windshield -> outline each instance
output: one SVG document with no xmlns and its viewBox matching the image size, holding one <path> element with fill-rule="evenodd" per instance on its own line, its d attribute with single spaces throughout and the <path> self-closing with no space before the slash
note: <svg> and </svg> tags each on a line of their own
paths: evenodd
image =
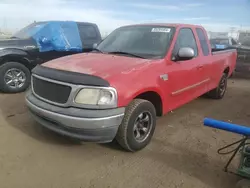
<svg viewBox="0 0 250 188">
<path fill-rule="evenodd" d="M 33 23 L 25 27 L 13 35 L 12 38 L 17 38 L 24 39 L 29 38 L 36 34 L 39 30 L 41 30 L 46 23 Z"/>
<path fill-rule="evenodd" d="M 211 44 L 216 45 L 220 44 L 223 45 L 229 45 L 229 39 L 211 39 Z"/>
<path fill-rule="evenodd" d="M 162 58 L 164 57 L 171 42 L 174 31 L 174 27 L 144 26 L 125 26 L 127 27 L 122 27 L 114 31 L 108 36 L 106 38 L 96 49 L 104 53 L 121 52 L 121 55 L 130 54 L 136 55 L 145 58 Z"/>
</svg>

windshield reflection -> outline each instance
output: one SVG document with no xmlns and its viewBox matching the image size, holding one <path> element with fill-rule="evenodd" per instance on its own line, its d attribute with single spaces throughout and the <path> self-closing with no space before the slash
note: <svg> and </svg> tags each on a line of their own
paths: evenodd
<svg viewBox="0 0 250 188">
<path fill-rule="evenodd" d="M 127 26 L 119 28 L 114 31 L 108 36 L 107 36 L 105 40 L 98 45 L 97 50 L 98 50 L 104 53 L 114 53 L 123 55 L 127 55 L 136 56 L 144 58 L 160 58 L 164 57 L 169 46 L 171 42 L 175 28 L 171 27 L 153 26 L 141 25 L 136 26 Z"/>
<path fill-rule="evenodd" d="M 25 27 L 13 35 L 11 38 L 13 38 L 26 39 L 31 37 L 41 30 L 45 24 L 46 23 L 37 22 L 35 23 L 33 23 Z"/>
</svg>

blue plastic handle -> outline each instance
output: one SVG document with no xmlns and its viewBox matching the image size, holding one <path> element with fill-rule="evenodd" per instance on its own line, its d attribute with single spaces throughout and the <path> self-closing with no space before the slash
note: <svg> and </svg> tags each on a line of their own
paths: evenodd
<svg viewBox="0 0 250 188">
<path fill-rule="evenodd" d="M 218 129 L 224 130 L 230 132 L 243 135 L 248 136 L 250 135 L 250 127 L 243 126 L 235 124 L 233 124 L 221 121 L 216 120 L 209 118 L 205 118 L 203 122 L 205 126 L 212 127 Z"/>
</svg>

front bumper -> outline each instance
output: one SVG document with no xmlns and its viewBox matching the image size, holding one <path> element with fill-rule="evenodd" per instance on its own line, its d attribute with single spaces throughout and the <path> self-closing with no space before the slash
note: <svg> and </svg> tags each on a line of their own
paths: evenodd
<svg viewBox="0 0 250 188">
<path fill-rule="evenodd" d="M 104 110 L 98 110 L 82 109 L 70 107 L 70 108 L 59 107 L 48 103 L 36 98 L 29 90 L 26 95 L 26 103 L 33 117 L 38 123 L 47 128 L 59 134 L 63 135 L 84 141 L 104 143 L 107 142 L 111 142 L 114 138 L 117 132 L 118 128 L 122 121 L 125 112 L 125 108 L 108 109 Z"/>
</svg>

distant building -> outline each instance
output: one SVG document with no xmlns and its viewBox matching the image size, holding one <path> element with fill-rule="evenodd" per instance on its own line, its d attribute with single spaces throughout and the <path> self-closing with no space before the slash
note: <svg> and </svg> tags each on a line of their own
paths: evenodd
<svg viewBox="0 0 250 188">
<path fill-rule="evenodd" d="M 0 39 L 8 38 L 12 35 L 9 33 L 0 32 Z"/>
<path fill-rule="evenodd" d="M 238 38 L 237 38 L 239 42 L 243 43 L 243 42 L 247 40 L 247 42 L 250 38 L 250 31 L 239 31 L 238 34 Z"/>
<path fill-rule="evenodd" d="M 240 30 L 234 29 L 236 30 L 232 30 L 228 32 L 215 32 L 209 31 L 207 32 L 208 36 L 210 39 L 215 38 L 225 38 L 230 37 L 243 44 L 244 43 L 250 44 L 250 30 Z"/>
<path fill-rule="evenodd" d="M 210 38 L 212 39 L 213 38 L 224 38 L 229 37 L 229 33 L 227 32 L 214 32 L 210 31 L 209 33 L 208 31 L 209 37 Z"/>
</svg>

